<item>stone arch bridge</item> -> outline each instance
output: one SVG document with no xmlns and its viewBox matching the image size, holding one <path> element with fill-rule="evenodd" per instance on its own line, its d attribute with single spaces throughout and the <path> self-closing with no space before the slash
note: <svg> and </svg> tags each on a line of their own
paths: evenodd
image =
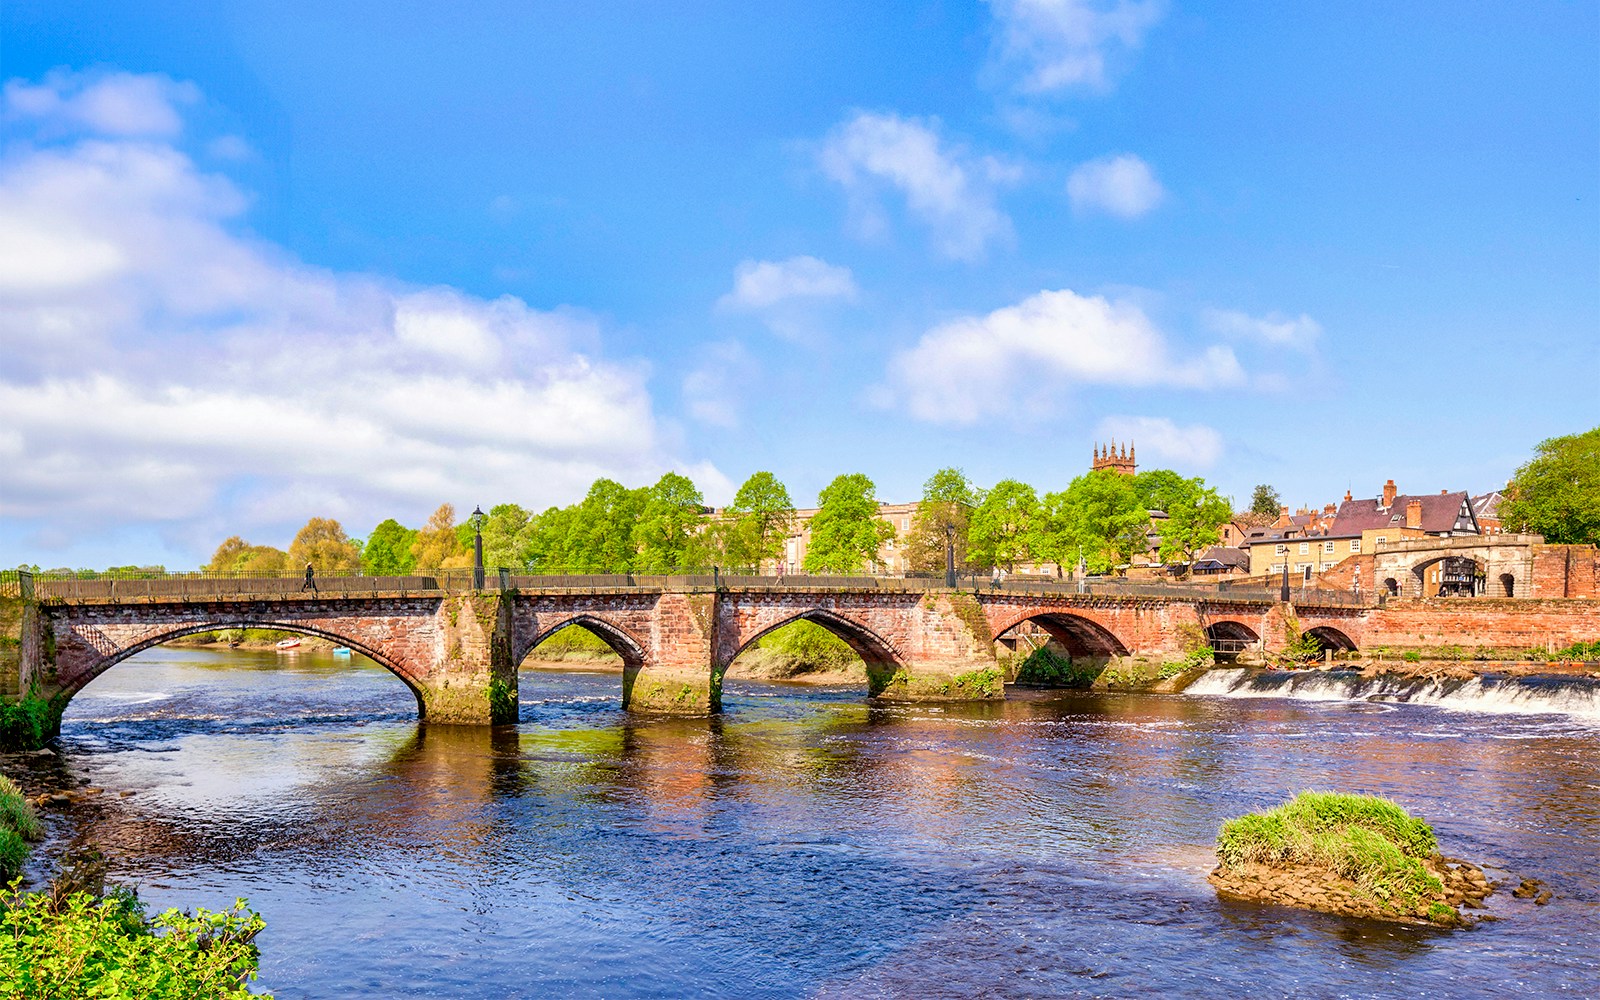
<svg viewBox="0 0 1600 1000">
<path fill-rule="evenodd" d="M 798 619 L 817 623 L 847 642 L 867 663 L 869 696 L 884 700 L 967 700 L 1005 697 L 995 641 L 1023 623 L 1033 623 L 1077 656 L 1136 663 L 1174 662 L 1197 634 L 1209 637 L 1220 650 L 1230 643 L 1271 650 L 1282 643 L 1287 615 L 1297 612 L 1302 629 L 1323 631 L 1327 645 L 1352 649 L 1362 641 L 1362 606 L 1289 606 L 1269 598 L 1075 592 L 1068 588 L 949 589 L 894 579 L 592 578 L 588 580 L 505 578 L 496 589 L 450 593 L 428 578 L 322 580 L 320 593 L 296 593 L 289 582 L 203 580 L 43 582 L 23 610 L 14 674 L 1 679 L 0 694 L 33 692 L 60 707 L 100 673 L 142 650 L 187 634 L 241 627 L 278 629 L 334 639 L 389 669 L 413 690 L 422 719 L 440 723 L 493 724 L 516 720 L 518 666 L 534 647 L 559 629 L 581 625 L 603 638 L 623 659 L 623 705 L 641 711 L 700 714 L 720 709 L 722 676 L 736 657 L 764 634 Z"/>
</svg>

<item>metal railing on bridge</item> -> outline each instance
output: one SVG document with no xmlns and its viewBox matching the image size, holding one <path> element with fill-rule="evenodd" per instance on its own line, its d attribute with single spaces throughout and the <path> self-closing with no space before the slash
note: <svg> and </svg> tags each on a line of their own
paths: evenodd
<svg viewBox="0 0 1600 1000">
<path fill-rule="evenodd" d="M 34 573 L 24 570 L 0 571 L 0 596 L 66 600 L 181 599 L 291 597 L 312 593 L 324 597 L 425 594 L 517 591 L 647 591 L 733 589 L 812 591 L 865 591 L 918 594 L 947 589 L 944 577 L 788 574 L 767 576 L 707 571 L 675 574 L 533 574 L 501 569 L 485 572 L 481 589 L 469 569 L 399 576 L 316 575 L 309 586 L 303 576 L 266 576 L 246 573 L 129 571 Z M 1117 578 L 1068 579 L 1010 576 L 998 581 L 981 573 L 960 576 L 956 589 L 971 593 L 1028 594 L 1274 603 L 1282 597 L 1280 588 L 1235 587 L 1228 584 L 1130 581 Z M 1299 587 L 1289 593 L 1295 605 L 1364 607 L 1375 603 L 1367 594 Z"/>
</svg>

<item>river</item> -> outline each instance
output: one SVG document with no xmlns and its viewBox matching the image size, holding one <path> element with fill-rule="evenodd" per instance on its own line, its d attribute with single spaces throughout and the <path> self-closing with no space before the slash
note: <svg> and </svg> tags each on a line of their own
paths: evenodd
<svg viewBox="0 0 1600 1000">
<path fill-rule="evenodd" d="M 1477 714 L 1431 705 L 1250 697 L 1013 693 L 993 705 L 868 707 L 863 691 L 730 681 L 718 719 L 631 719 L 619 709 L 620 677 L 603 673 L 525 671 L 520 726 L 490 731 L 417 725 L 414 698 L 394 676 L 358 658 L 156 647 L 116 667 L 84 689 L 67 710 L 57 756 L 11 756 L 3 764 L 32 790 L 89 785 L 106 792 L 49 815 L 50 838 L 33 864 L 36 877 L 70 841 L 97 843 L 152 906 L 224 906 L 241 895 L 266 917 L 259 986 L 284 997 L 724 996 L 728 997 L 1351 996 L 1595 995 L 1600 973 L 1600 720 L 1557 714 Z M 1557 896 L 1546 908 L 1496 893 L 1489 912 L 1504 919 L 1452 933 L 1219 901 L 1205 881 L 1219 822 L 1309 788 L 1386 794 L 1434 823 L 1444 852 L 1486 864 L 1492 877 L 1542 878 Z"/>
</svg>

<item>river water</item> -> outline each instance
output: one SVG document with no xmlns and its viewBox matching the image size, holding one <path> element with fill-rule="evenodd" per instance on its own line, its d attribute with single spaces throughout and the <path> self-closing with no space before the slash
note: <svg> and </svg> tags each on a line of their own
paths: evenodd
<svg viewBox="0 0 1600 1000">
<path fill-rule="evenodd" d="M 1476 714 L 1430 705 L 1292 699 L 1019 692 L 996 705 L 868 707 L 863 691 L 730 681 L 721 718 L 641 721 L 620 712 L 618 674 L 524 672 L 521 725 L 493 731 L 417 725 L 413 697 L 396 678 L 359 658 L 154 648 L 118 666 L 86 688 L 69 707 L 57 756 L 9 757 L 3 765 L 32 791 L 87 783 L 106 792 L 51 816 L 35 877 L 70 840 L 97 843 L 152 906 L 224 906 L 240 895 L 265 915 L 260 986 L 284 997 L 724 996 L 728 997 L 1349 996 L 1596 995 L 1600 978 L 1600 721 L 1556 714 Z M 1489 911 L 1504 919 L 1451 933 L 1219 901 L 1204 880 L 1218 823 L 1308 788 L 1387 794 L 1435 824 L 1444 852 L 1486 864 L 1492 877 L 1543 878 L 1557 897 L 1544 908 L 1497 893 Z"/>
</svg>

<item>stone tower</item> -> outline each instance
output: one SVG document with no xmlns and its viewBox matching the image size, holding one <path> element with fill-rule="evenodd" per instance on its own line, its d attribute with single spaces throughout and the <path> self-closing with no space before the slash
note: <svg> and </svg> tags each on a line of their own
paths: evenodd
<svg viewBox="0 0 1600 1000">
<path fill-rule="evenodd" d="M 1104 470 L 1130 476 L 1136 473 L 1135 449 L 1131 443 L 1123 447 L 1120 453 L 1114 440 L 1109 447 L 1104 449 L 1097 445 L 1094 450 L 1092 469 L 1096 471 Z"/>
</svg>

